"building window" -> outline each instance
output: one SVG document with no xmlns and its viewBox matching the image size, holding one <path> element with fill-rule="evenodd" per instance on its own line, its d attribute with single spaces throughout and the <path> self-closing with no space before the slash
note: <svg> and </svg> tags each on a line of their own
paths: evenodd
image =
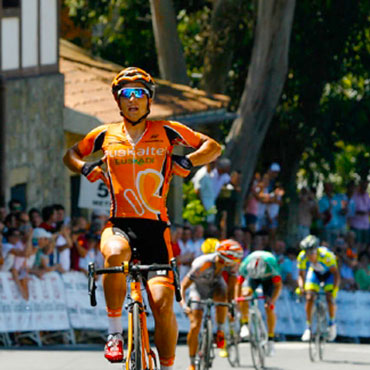
<svg viewBox="0 0 370 370">
<path fill-rule="evenodd" d="M 19 8 L 20 6 L 20 0 L 3 0 L 2 3 L 3 9 L 15 8 Z"/>
</svg>

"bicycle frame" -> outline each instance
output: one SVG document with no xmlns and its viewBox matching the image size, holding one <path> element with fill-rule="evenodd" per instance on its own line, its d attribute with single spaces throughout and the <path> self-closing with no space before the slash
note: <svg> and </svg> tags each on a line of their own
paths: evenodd
<svg viewBox="0 0 370 370">
<path fill-rule="evenodd" d="M 264 365 L 266 353 L 266 348 L 268 340 L 268 336 L 266 326 L 263 319 L 262 314 L 258 307 L 258 299 L 265 299 L 265 296 L 257 296 L 253 294 L 249 297 L 238 297 L 236 300 L 237 302 L 250 301 L 248 316 L 249 316 L 249 321 L 248 323 L 250 335 L 250 345 L 253 364 L 256 370 L 264 369 Z"/>
<path fill-rule="evenodd" d="M 311 361 L 314 362 L 318 360 L 318 359 L 322 360 L 323 358 L 324 346 L 327 339 L 327 330 L 326 303 L 324 299 L 327 294 L 321 290 L 315 294 L 315 302 L 312 314 L 311 323 L 312 321 L 311 330 L 311 336 L 309 342 L 309 356 Z"/>
<path fill-rule="evenodd" d="M 188 300 L 188 307 L 193 303 L 199 304 L 205 306 L 205 310 L 203 316 L 202 330 L 200 334 L 201 339 L 198 344 L 198 348 L 195 361 L 196 369 L 199 370 L 206 370 L 212 367 L 212 361 L 215 357 L 214 353 L 213 344 L 213 327 L 212 323 L 211 312 L 212 306 L 225 306 L 230 307 L 230 303 L 219 302 L 215 302 L 212 298 L 201 300 Z M 204 353 L 204 349 L 206 350 Z M 206 341 L 206 343 L 203 342 Z"/>
<path fill-rule="evenodd" d="M 91 305 L 96 306 L 96 299 L 95 292 L 96 288 L 95 279 L 95 274 L 118 273 L 123 273 L 129 276 L 130 284 L 130 293 L 127 298 L 131 301 L 125 307 L 128 311 L 128 335 L 127 352 L 125 369 L 128 370 L 132 369 L 139 370 L 143 369 L 148 370 L 152 370 L 159 369 L 154 351 L 150 348 L 149 336 L 147 326 L 145 307 L 141 291 L 142 275 L 143 272 L 163 270 L 172 271 L 174 275 L 175 296 L 177 301 L 181 301 L 181 296 L 179 278 L 177 270 L 176 258 L 172 258 L 169 265 L 161 264 L 141 265 L 136 261 L 131 263 L 125 262 L 120 266 L 113 267 L 109 268 L 95 269 L 94 263 L 89 263 L 88 274 L 89 280 L 88 287 Z"/>
</svg>

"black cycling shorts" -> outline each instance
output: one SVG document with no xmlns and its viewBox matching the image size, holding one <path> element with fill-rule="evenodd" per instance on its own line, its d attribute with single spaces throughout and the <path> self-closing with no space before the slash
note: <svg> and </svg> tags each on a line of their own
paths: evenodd
<svg viewBox="0 0 370 370">
<path fill-rule="evenodd" d="M 110 218 L 105 228 L 112 228 L 113 234 L 122 236 L 128 241 L 131 248 L 132 254 L 131 260 L 135 259 L 139 260 L 141 264 L 147 265 L 155 263 L 160 264 L 168 264 L 172 255 L 172 247 L 170 241 L 170 234 L 167 222 L 146 219 L 124 218 Z M 156 272 L 149 272 L 147 278 L 149 279 L 156 276 L 168 276 L 168 272 L 164 273 L 164 271 L 158 271 Z"/>
</svg>

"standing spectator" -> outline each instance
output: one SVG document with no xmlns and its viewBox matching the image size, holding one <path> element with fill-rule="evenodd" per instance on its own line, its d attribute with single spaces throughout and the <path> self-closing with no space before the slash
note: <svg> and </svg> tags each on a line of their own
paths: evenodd
<svg viewBox="0 0 370 370">
<path fill-rule="evenodd" d="M 267 172 L 269 179 L 268 189 L 269 193 L 273 192 L 276 187 L 276 182 L 281 170 L 281 168 L 279 164 L 275 162 L 271 164 Z"/>
<path fill-rule="evenodd" d="M 42 222 L 43 222 L 40 211 L 38 209 L 34 208 L 32 208 L 28 213 L 32 227 L 35 228 L 41 227 L 40 226 Z"/>
<path fill-rule="evenodd" d="M 178 263 L 179 264 L 180 264 L 178 256 L 181 254 L 181 250 L 179 244 L 179 239 L 181 238 L 183 231 L 183 230 L 182 226 L 178 225 L 171 225 L 170 231 L 171 233 L 171 243 L 173 254 L 173 255 L 176 259 Z"/>
<path fill-rule="evenodd" d="M 33 232 L 33 237 L 37 242 L 38 250 L 33 268 L 32 267 L 31 272 L 41 278 L 45 273 L 53 271 L 57 271 L 63 273 L 64 271 L 60 264 L 56 264 L 52 265 L 50 262 L 50 256 L 54 249 L 52 238 L 52 234 L 43 228 L 36 228 Z"/>
<path fill-rule="evenodd" d="M 270 201 L 270 195 L 269 188 L 270 178 L 268 174 L 269 173 L 263 174 L 262 181 L 258 184 L 257 188 L 258 196 L 258 205 L 257 216 L 256 231 L 265 230 L 266 230 L 267 226 L 267 214 L 266 216 L 267 205 Z"/>
<path fill-rule="evenodd" d="M 332 246 L 335 240 L 341 232 L 345 231 L 346 221 L 345 215 L 347 214 L 347 198 L 345 194 L 334 194 L 333 184 L 327 181 L 324 185 L 324 193 L 323 197 L 319 201 L 319 208 L 320 216 L 322 223 L 322 239 L 328 242 Z"/>
<path fill-rule="evenodd" d="M 259 173 L 255 173 L 252 181 L 250 189 L 245 200 L 244 209 L 244 214 L 245 226 L 254 233 L 256 231 L 256 227 L 258 210 L 258 205 L 259 201 L 258 196 L 258 185 L 261 181 L 261 177 Z"/>
<path fill-rule="evenodd" d="M 21 237 L 20 241 L 16 243 L 15 248 L 21 252 L 23 256 L 15 256 L 14 262 L 13 266 L 10 271 L 11 271 L 13 279 L 17 286 L 22 296 L 25 300 L 29 300 L 29 291 L 28 287 L 29 277 L 29 266 L 27 263 L 28 258 L 30 257 L 33 251 L 32 240 L 33 229 L 28 225 L 23 225 L 20 229 Z"/>
<path fill-rule="evenodd" d="M 356 233 L 356 240 L 359 244 L 359 251 L 361 251 L 369 241 L 369 228 L 370 202 L 370 198 L 367 192 L 368 182 L 363 179 L 360 183 L 357 191 L 355 191 L 352 198 L 354 202 L 354 214 L 351 218 L 350 225 L 351 229 Z"/>
<path fill-rule="evenodd" d="M 0 271 L 11 271 L 14 265 L 15 256 L 24 257 L 25 252 L 19 248 L 20 242 L 21 234 L 19 230 L 15 228 L 9 228 L 5 234 L 6 242 L 2 246 L 2 253 L 4 261 Z"/>
<path fill-rule="evenodd" d="M 56 260 L 62 267 L 64 271 L 70 271 L 71 267 L 71 248 L 73 247 L 73 243 L 72 239 L 70 226 L 62 224 L 61 228 L 56 239 L 55 246 L 57 254 Z"/>
<path fill-rule="evenodd" d="M 216 198 L 217 199 L 223 186 L 229 183 L 231 178 L 230 175 L 231 161 L 227 158 L 223 157 L 219 159 L 218 159 L 216 163 L 216 167 L 211 171 L 211 177 L 213 186 L 214 194 Z"/>
<path fill-rule="evenodd" d="M 71 235 L 73 244 L 73 246 L 71 250 L 71 269 L 77 271 L 79 271 L 79 259 L 85 257 L 87 252 L 86 253 L 87 247 L 86 232 L 84 229 L 80 229 L 79 230 L 78 225 L 72 225 L 72 231 Z"/>
<path fill-rule="evenodd" d="M 369 257 L 366 252 L 362 252 L 359 257 L 359 260 L 358 267 L 355 273 L 355 280 L 359 289 L 362 290 L 370 291 L 370 268 Z"/>
<path fill-rule="evenodd" d="M 16 199 L 11 199 L 8 203 L 9 213 L 14 214 L 16 214 L 22 211 L 23 209 L 23 207 L 20 201 Z"/>
<path fill-rule="evenodd" d="M 195 256 L 195 258 L 201 255 L 202 254 L 201 247 L 205 239 L 204 238 L 204 227 L 201 225 L 195 225 L 194 228 L 192 240 L 193 240 L 193 249 Z"/>
<path fill-rule="evenodd" d="M 202 167 L 197 171 L 192 179 L 194 186 L 195 191 L 199 197 L 206 211 L 216 210 L 216 195 L 214 190 L 213 183 L 211 176 L 211 173 L 215 166 L 215 161 Z M 206 219 L 208 223 L 215 223 L 215 213 L 210 213 Z"/>
<path fill-rule="evenodd" d="M 181 265 L 179 270 L 180 272 L 180 280 L 182 280 L 189 270 L 192 263 L 195 257 L 194 245 L 192 239 L 192 231 L 189 226 L 185 226 L 181 237 L 178 242 L 180 247 L 180 251 L 179 260 Z"/>
<path fill-rule="evenodd" d="M 98 244 L 98 240 L 96 236 L 94 234 L 88 233 L 86 236 L 86 248 L 85 250 L 86 252 L 84 256 L 80 255 L 79 262 L 78 270 L 84 272 L 87 276 L 88 272 L 88 266 L 90 262 L 94 262 L 96 258 L 96 245 Z"/>
<path fill-rule="evenodd" d="M 51 233 L 55 233 L 56 231 L 57 213 L 54 207 L 55 206 L 47 206 L 42 209 L 42 214 L 43 222 L 38 226 L 40 227 Z"/>
<path fill-rule="evenodd" d="M 60 230 L 63 225 L 68 225 L 70 222 L 70 218 L 65 216 L 65 209 L 63 205 L 59 204 L 54 204 L 53 207 L 55 209 L 56 213 L 56 229 L 59 230 Z"/>
<path fill-rule="evenodd" d="M 302 188 L 300 192 L 299 198 L 298 213 L 298 240 L 303 240 L 307 236 L 311 234 L 311 226 L 314 218 L 318 217 L 319 212 L 318 211 L 318 206 L 313 193 L 309 188 Z"/>
<path fill-rule="evenodd" d="M 269 238 L 271 243 L 275 243 L 276 232 L 278 225 L 278 218 L 280 207 L 282 204 L 282 199 L 285 192 L 283 188 L 278 185 L 271 194 L 270 192 L 270 202 L 267 206 L 267 214 Z"/>
</svg>

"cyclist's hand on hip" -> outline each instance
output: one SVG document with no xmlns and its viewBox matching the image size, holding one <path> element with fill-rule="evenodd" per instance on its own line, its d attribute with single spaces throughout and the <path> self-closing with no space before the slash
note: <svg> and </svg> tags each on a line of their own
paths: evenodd
<svg viewBox="0 0 370 370">
<path fill-rule="evenodd" d="M 86 162 L 83 166 L 81 170 L 81 173 L 91 182 L 95 182 L 100 179 L 104 181 L 104 182 L 108 187 L 108 180 L 105 173 L 101 167 L 100 167 L 104 162 L 105 157 L 93 162 Z"/>
<path fill-rule="evenodd" d="M 182 156 L 173 154 L 171 157 L 172 159 L 172 170 L 173 174 L 177 175 L 184 178 L 188 176 L 193 166 L 190 160 L 190 159 L 185 156 Z"/>
</svg>

